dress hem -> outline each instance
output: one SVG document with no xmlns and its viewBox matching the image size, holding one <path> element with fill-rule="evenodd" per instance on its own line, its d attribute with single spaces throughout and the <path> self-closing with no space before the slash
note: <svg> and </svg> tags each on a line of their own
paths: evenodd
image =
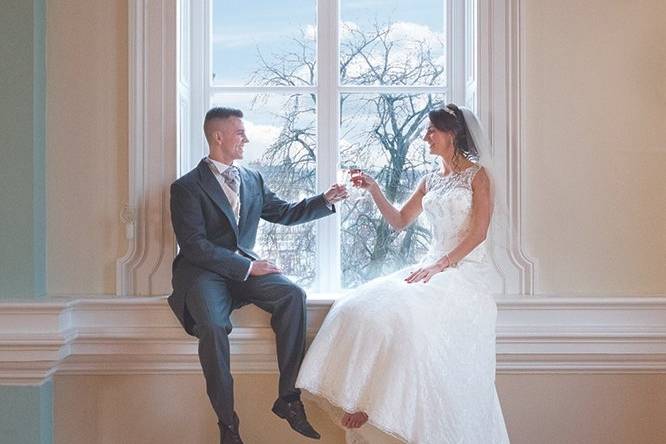
<svg viewBox="0 0 666 444">
<path fill-rule="evenodd" d="M 374 427 L 381 432 L 406 444 L 410 444 L 408 440 L 398 432 L 393 430 L 387 426 L 381 425 L 372 420 L 367 408 L 362 407 L 358 405 L 350 406 L 344 406 L 336 400 L 333 399 L 333 396 L 323 391 L 308 387 L 303 386 L 298 388 L 306 391 L 311 395 L 325 399 L 332 406 L 350 414 L 358 412 L 363 412 L 368 415 L 368 419 L 366 423 Z M 345 431 L 353 431 L 356 429 L 349 429 L 339 424 Z"/>
</svg>

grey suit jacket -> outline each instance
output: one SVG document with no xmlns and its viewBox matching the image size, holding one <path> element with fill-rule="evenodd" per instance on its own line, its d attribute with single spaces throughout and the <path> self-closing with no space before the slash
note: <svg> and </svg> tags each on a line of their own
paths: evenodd
<svg viewBox="0 0 666 444">
<path fill-rule="evenodd" d="M 205 271 L 213 272 L 226 279 L 242 281 L 247 274 L 252 260 L 259 259 L 253 250 L 260 218 L 275 223 L 294 225 L 314 220 L 334 213 L 335 209 L 329 209 L 322 194 L 294 203 L 288 203 L 279 198 L 266 186 L 260 173 L 243 167 L 239 167 L 241 180 L 240 194 L 241 208 L 237 224 L 228 199 L 207 164 L 202 160 L 197 167 L 171 184 L 171 219 L 180 250 L 173 263 L 172 272 L 173 292 L 167 301 L 187 332 L 192 334 L 193 321 L 185 308 L 185 296 L 188 290 Z"/>
</svg>

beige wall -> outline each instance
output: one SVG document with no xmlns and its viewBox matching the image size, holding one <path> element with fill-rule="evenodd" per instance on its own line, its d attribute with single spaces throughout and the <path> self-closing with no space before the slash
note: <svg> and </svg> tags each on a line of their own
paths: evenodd
<svg viewBox="0 0 666 444">
<path fill-rule="evenodd" d="M 666 423 L 663 418 L 666 411 L 666 375 L 500 375 L 496 381 L 512 444 L 657 444 L 666 442 Z"/>
<path fill-rule="evenodd" d="M 137 376 L 57 376 L 55 380 L 54 403 L 56 407 L 54 426 L 54 444 L 194 444 L 219 442 L 219 435 L 216 420 L 206 395 L 203 377 L 198 375 L 141 375 Z M 276 417 L 270 410 L 277 395 L 277 375 L 235 375 L 236 407 L 240 420 L 242 437 L 247 444 L 305 444 L 314 442 L 291 431 L 286 422 Z M 313 425 L 322 435 L 321 444 L 331 444 L 344 442 L 343 434 L 316 405 L 308 404 L 307 411 Z"/>
<path fill-rule="evenodd" d="M 524 1 L 526 17 L 525 155 L 524 184 L 524 242 L 529 255 L 537 259 L 536 288 L 537 293 L 573 293 L 615 295 L 662 294 L 666 292 L 666 105 L 666 2 L 659 0 L 626 1 L 622 0 L 550 1 Z"/>
<path fill-rule="evenodd" d="M 122 206 L 127 201 L 128 81 L 128 29 L 127 0 L 104 1 L 47 0 L 47 269 L 48 276 L 47 289 L 49 294 L 107 294 L 115 292 L 115 259 L 125 253 L 125 242 L 119 216 Z"/>
<path fill-rule="evenodd" d="M 512 444 L 660 444 L 666 442 L 666 423 L 663 419 L 666 411 L 666 375 L 499 375 L 497 385 Z M 174 375 L 170 376 L 58 376 L 55 380 L 54 402 L 57 406 L 54 427 L 55 444 L 195 444 L 216 442 L 218 432 L 213 414 L 206 397 L 202 377 L 195 375 Z M 236 375 L 236 405 L 241 421 L 242 436 L 247 444 L 295 444 L 312 442 L 293 433 L 284 422 L 269 412 L 277 390 L 276 375 Z M 307 403 L 309 417 L 322 435 L 321 444 L 344 443 L 343 434 L 315 404 Z"/>
</svg>

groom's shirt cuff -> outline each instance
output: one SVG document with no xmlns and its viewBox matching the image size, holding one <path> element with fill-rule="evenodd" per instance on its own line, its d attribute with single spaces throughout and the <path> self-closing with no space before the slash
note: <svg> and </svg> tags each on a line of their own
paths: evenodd
<svg viewBox="0 0 666 444">
<path fill-rule="evenodd" d="M 334 204 L 329 202 L 325 195 L 325 193 L 322 193 L 321 196 L 323 197 L 325 204 L 329 211 L 334 211 Z"/>
<path fill-rule="evenodd" d="M 249 277 L 252 270 L 252 268 L 254 263 L 253 261 L 251 262 L 245 277 L 243 280 L 243 281 L 247 281 L 247 280 Z"/>
</svg>

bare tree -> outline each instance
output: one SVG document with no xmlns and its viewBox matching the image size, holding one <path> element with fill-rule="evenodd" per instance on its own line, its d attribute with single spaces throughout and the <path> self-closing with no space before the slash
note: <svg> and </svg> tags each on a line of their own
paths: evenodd
<svg viewBox="0 0 666 444">
<path fill-rule="evenodd" d="M 430 166 L 423 146 L 415 148 L 413 143 L 420 138 L 422 125 L 430 110 L 441 105 L 441 99 L 429 94 L 387 92 L 378 94 L 340 94 L 341 139 L 347 142 L 340 147 L 341 167 L 361 166 L 376 178 L 390 201 L 400 202 L 406 199 L 416 186 L 420 177 Z M 361 85 L 439 85 L 444 75 L 442 66 L 435 62 L 431 42 L 424 40 L 396 40 L 392 35 L 392 27 L 375 25 L 369 31 L 347 26 L 342 30 L 345 36 L 340 46 L 340 79 L 342 84 Z M 430 238 L 429 230 L 416 222 L 401 233 L 394 232 L 381 217 L 368 198 L 347 200 L 342 206 L 343 285 L 348 286 L 359 284 L 389 270 L 413 261 L 426 249 Z M 272 188 L 280 195 L 294 198 L 299 192 L 315 193 L 316 154 L 315 113 L 317 98 L 315 94 L 292 94 L 286 99 L 282 110 L 275 115 L 282 126 L 280 135 L 255 166 L 263 170 Z M 302 35 L 294 40 L 297 50 L 266 56 L 258 52 L 260 67 L 253 75 L 252 82 L 270 86 L 314 85 L 316 80 L 315 52 Z M 294 253 L 303 257 L 305 246 L 314 244 L 314 225 L 295 228 L 264 226 L 262 234 L 267 249 L 278 254 L 280 239 L 292 239 Z M 308 265 L 302 263 L 287 273 L 306 275 L 305 284 L 313 277 L 312 262 Z M 259 94 L 254 101 L 259 104 L 263 98 Z"/>
</svg>

